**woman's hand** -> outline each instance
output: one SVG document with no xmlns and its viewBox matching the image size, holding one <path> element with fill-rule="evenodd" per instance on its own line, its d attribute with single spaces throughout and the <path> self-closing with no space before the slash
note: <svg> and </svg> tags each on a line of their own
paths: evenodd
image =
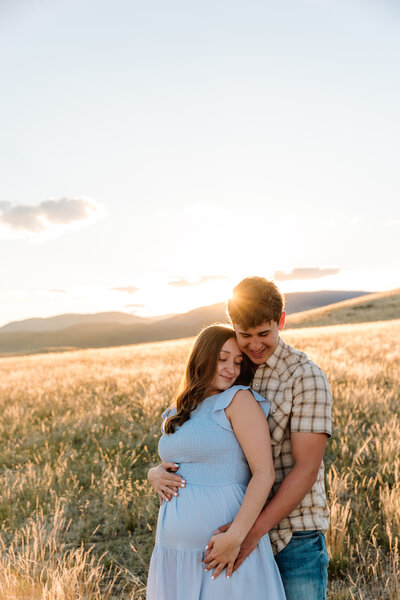
<svg viewBox="0 0 400 600">
<path fill-rule="evenodd" d="M 169 501 L 173 496 L 177 496 L 179 487 L 185 487 L 185 481 L 179 474 L 175 474 L 179 467 L 176 463 L 168 462 L 164 462 L 159 465 L 150 469 L 148 472 L 148 480 L 151 485 L 159 496 L 161 501 Z"/>
<path fill-rule="evenodd" d="M 222 571 L 227 566 L 227 577 L 229 578 L 233 571 L 233 567 L 235 560 L 239 553 L 241 544 L 239 540 L 232 536 L 229 532 L 217 534 L 212 536 L 206 548 L 207 554 L 203 562 L 207 565 L 206 570 L 214 569 L 212 579 L 215 579 Z"/>
</svg>

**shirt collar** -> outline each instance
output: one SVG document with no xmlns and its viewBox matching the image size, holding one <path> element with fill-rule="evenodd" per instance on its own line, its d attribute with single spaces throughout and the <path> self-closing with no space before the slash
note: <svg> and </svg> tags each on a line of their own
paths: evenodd
<svg viewBox="0 0 400 600">
<path fill-rule="evenodd" d="M 278 345 L 272 355 L 267 359 L 266 364 L 272 369 L 276 369 L 278 364 L 287 354 L 287 344 L 283 341 L 281 337 L 279 337 Z"/>
</svg>

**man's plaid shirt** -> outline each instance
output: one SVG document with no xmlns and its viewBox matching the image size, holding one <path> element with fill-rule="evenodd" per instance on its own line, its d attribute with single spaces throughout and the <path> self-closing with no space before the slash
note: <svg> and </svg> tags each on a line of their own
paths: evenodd
<svg viewBox="0 0 400 600">
<path fill-rule="evenodd" d="M 280 338 L 277 348 L 264 365 L 258 367 L 253 379 L 252 388 L 270 401 L 271 405 L 268 420 L 270 431 L 276 479 L 270 495 L 271 498 L 276 492 L 281 482 L 291 469 L 293 465 L 291 450 L 291 432 L 307 432 L 331 434 L 331 393 L 326 377 L 319 367 L 303 353 L 289 346 Z M 326 532 L 329 524 L 329 512 L 326 501 L 324 481 L 324 466 L 322 462 L 316 482 L 295 510 L 270 531 L 270 540 L 275 553 L 281 551 L 289 542 L 294 531 L 319 530 Z"/>
</svg>

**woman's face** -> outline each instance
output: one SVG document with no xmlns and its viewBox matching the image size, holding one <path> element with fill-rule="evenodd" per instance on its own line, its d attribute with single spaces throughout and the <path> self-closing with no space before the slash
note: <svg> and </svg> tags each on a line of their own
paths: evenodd
<svg viewBox="0 0 400 600">
<path fill-rule="evenodd" d="M 210 393 L 214 394 L 227 389 L 233 385 L 240 373 L 243 357 L 238 345 L 234 336 L 225 342 L 220 351 L 215 373 L 210 385 Z"/>
</svg>

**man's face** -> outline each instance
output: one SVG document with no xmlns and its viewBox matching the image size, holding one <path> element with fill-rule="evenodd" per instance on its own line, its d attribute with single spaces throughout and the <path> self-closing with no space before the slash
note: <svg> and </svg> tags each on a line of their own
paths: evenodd
<svg viewBox="0 0 400 600">
<path fill-rule="evenodd" d="M 267 321 L 256 327 L 246 329 L 238 325 L 234 325 L 236 333 L 236 337 L 240 350 L 249 357 L 253 364 L 260 365 L 265 363 L 275 350 L 279 341 L 279 331 L 284 327 L 284 312 L 279 323 L 272 321 Z"/>
</svg>

